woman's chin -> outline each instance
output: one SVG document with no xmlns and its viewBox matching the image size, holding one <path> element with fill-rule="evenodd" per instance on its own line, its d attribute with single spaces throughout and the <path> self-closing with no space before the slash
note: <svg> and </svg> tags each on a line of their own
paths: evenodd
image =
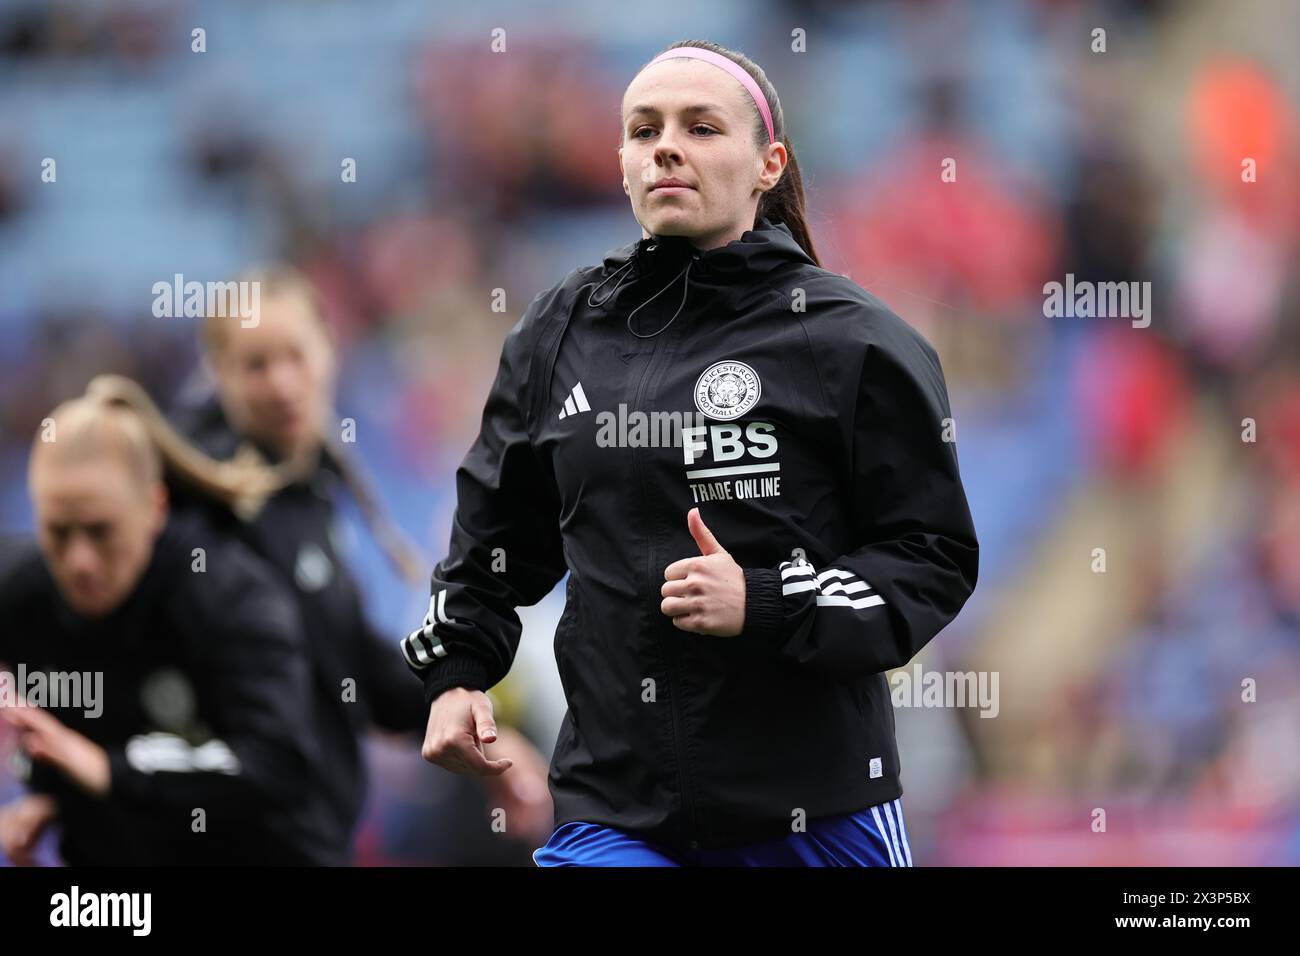
<svg viewBox="0 0 1300 956">
<path fill-rule="evenodd" d="M 105 616 L 115 609 L 117 603 L 99 590 L 71 590 L 63 591 L 63 596 L 68 606 L 78 615 L 87 619 L 97 619 Z"/>
<path fill-rule="evenodd" d="M 652 234 L 661 235 L 688 235 L 698 232 L 696 221 L 697 217 L 685 210 L 679 209 L 665 208 L 658 210 L 647 218 L 647 227 Z"/>
</svg>

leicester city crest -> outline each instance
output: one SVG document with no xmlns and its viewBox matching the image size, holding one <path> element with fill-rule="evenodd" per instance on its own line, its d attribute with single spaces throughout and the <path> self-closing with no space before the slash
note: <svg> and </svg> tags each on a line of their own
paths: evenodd
<svg viewBox="0 0 1300 956">
<path fill-rule="evenodd" d="M 741 362 L 728 360 L 715 363 L 705 370 L 698 379 L 695 388 L 695 401 L 700 412 L 710 418 L 725 421 L 733 420 L 745 414 L 757 403 L 761 390 L 759 378 L 751 367 Z"/>
</svg>

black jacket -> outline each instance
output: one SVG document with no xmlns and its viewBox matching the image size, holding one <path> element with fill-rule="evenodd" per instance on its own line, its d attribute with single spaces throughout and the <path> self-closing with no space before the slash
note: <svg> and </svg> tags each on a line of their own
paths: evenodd
<svg viewBox="0 0 1300 956">
<path fill-rule="evenodd" d="M 813 265 L 784 227 L 761 218 L 755 228 L 724 247 L 701 252 L 681 237 L 652 237 L 608 253 L 600 266 L 577 269 L 534 300 L 507 338 L 477 438 L 457 473 L 458 504 L 448 554 L 434 569 L 429 617 L 401 646 L 431 700 L 448 687 L 491 688 L 511 667 L 521 630 L 515 607 L 538 602 L 569 571 L 566 607 L 554 639 L 568 706 L 549 775 L 558 824 L 578 820 L 622 827 L 674 845 L 709 847 L 763 840 L 787 833 L 800 811 L 810 818 L 854 811 L 902 794 L 887 669 L 904 665 L 956 615 L 976 585 L 978 545 L 959 474 L 945 383 L 936 353 L 923 337 L 853 281 Z M 681 632 L 659 609 L 666 565 L 699 552 L 687 528 L 686 512 L 697 504 L 709 528 L 746 573 L 744 633 L 729 638 Z"/>
<path fill-rule="evenodd" d="M 237 520 L 227 511 L 174 486 L 172 494 L 182 508 L 201 508 L 208 520 L 244 542 L 276 569 L 279 581 L 295 596 L 311 673 L 312 731 L 318 742 L 320 759 L 312 769 L 318 827 L 325 861 L 340 866 L 352 862 L 353 838 L 367 795 L 367 775 L 363 739 L 371 726 L 402 733 L 422 733 L 428 712 L 390 637 L 380 637 L 368 624 L 357 585 L 334 545 L 335 496 L 342 488 L 337 464 L 327 453 L 311 479 L 293 484 L 272 497 L 251 523 Z M 215 399 L 176 411 L 175 421 L 191 440 L 218 459 L 230 458 L 245 439 L 232 429 Z M 270 448 L 258 447 L 267 458 L 275 460 Z"/>
<path fill-rule="evenodd" d="M 34 545 L 9 551 L 0 574 L 0 659 L 20 673 L 102 673 L 97 715 L 86 697 L 46 708 L 62 722 L 107 749 L 112 784 L 107 798 L 93 798 L 46 764 L 34 763 L 30 788 L 52 795 L 59 804 L 62 858 L 70 865 L 297 864 L 316 862 L 316 838 L 303 811 L 314 755 L 306 670 L 296 610 L 288 594 L 268 581 L 270 570 L 242 545 L 216 534 L 192 518 L 172 517 L 156 544 L 149 565 L 131 596 L 111 614 L 93 621 L 75 614 L 63 600 Z"/>
</svg>

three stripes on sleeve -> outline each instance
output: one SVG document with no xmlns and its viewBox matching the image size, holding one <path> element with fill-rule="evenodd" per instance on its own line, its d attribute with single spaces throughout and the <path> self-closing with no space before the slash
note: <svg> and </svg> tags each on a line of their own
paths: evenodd
<svg viewBox="0 0 1300 956">
<path fill-rule="evenodd" d="M 797 562 L 785 561 L 779 566 L 782 582 L 783 597 L 814 591 L 816 606 L 845 607 L 859 610 L 882 605 L 886 602 L 868 583 L 855 573 L 841 568 L 829 568 L 819 573 L 813 566 L 804 561 Z"/>
<path fill-rule="evenodd" d="M 443 588 L 431 595 L 428 612 L 422 625 L 400 642 L 404 656 L 413 667 L 423 669 L 434 663 L 435 657 L 446 657 L 447 651 L 434 630 L 435 622 L 450 624 L 456 621 L 447 615 L 445 608 L 447 590 Z"/>
</svg>

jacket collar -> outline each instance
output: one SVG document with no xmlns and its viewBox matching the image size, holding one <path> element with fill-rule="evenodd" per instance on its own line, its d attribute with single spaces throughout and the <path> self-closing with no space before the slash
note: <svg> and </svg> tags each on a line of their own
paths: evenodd
<svg viewBox="0 0 1300 956">
<path fill-rule="evenodd" d="M 797 243 L 785 223 L 774 223 L 766 217 L 760 217 L 753 228 L 725 245 L 709 250 L 699 250 L 687 237 L 672 235 L 653 235 L 608 252 L 603 258 L 604 275 L 609 275 L 632 262 L 634 271 L 640 276 L 648 276 L 675 266 L 679 269 L 692 257 L 695 261 L 691 276 L 723 275 L 733 277 L 747 272 L 764 273 L 790 262 L 814 263 Z"/>
<path fill-rule="evenodd" d="M 725 308 L 734 305 L 773 270 L 790 263 L 815 264 L 793 238 L 788 226 L 761 216 L 740 238 L 711 250 L 700 250 L 684 236 L 652 235 L 605 254 L 598 283 L 587 304 L 607 310 L 622 309 L 615 297 L 622 286 L 647 286 L 624 300 L 634 313 L 658 296 L 660 301 L 651 307 L 660 317 L 649 322 L 662 330 L 683 311 L 690 312 L 704 306 Z M 632 332 L 632 316 L 628 315 L 628 327 Z M 681 289 L 669 291 L 675 284 Z"/>
</svg>

